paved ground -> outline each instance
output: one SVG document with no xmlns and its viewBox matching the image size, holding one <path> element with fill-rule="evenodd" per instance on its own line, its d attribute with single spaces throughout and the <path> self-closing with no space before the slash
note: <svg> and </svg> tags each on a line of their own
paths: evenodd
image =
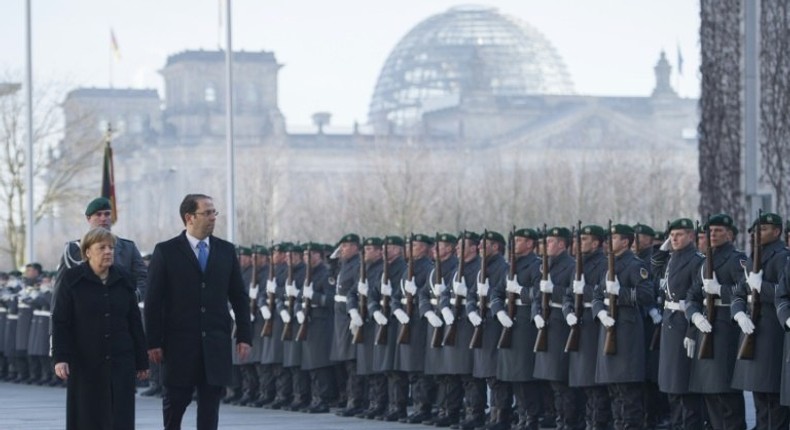
<svg viewBox="0 0 790 430">
<path fill-rule="evenodd" d="M 350 418 L 342 418 L 329 414 L 312 415 L 308 414 L 222 405 L 219 428 L 224 430 L 245 429 L 266 429 L 289 430 L 319 429 L 324 430 L 369 429 L 388 430 L 425 429 L 429 427 L 418 425 L 396 424 Z M 61 430 L 65 428 L 65 389 L 0 383 L 0 430 Z M 138 397 L 136 405 L 137 411 L 137 430 L 161 430 L 161 399 Z M 195 411 L 194 403 L 186 413 L 183 429 L 195 429 Z M 747 394 L 747 419 L 750 429 L 754 424 L 754 414 L 751 396 Z"/>
</svg>

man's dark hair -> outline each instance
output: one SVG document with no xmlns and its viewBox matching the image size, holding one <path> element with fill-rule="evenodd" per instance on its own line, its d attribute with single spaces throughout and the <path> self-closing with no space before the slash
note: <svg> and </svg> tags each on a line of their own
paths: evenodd
<svg viewBox="0 0 790 430">
<path fill-rule="evenodd" d="M 186 214 L 195 213 L 198 208 L 198 201 L 206 199 L 212 199 L 211 197 L 203 194 L 187 194 L 181 202 L 179 210 L 182 221 L 186 226 Z"/>
<path fill-rule="evenodd" d="M 26 266 L 27 269 L 29 267 L 34 269 L 39 273 L 37 274 L 41 274 L 43 270 L 42 265 L 39 263 L 36 262 L 32 263 L 28 263 Z"/>
</svg>

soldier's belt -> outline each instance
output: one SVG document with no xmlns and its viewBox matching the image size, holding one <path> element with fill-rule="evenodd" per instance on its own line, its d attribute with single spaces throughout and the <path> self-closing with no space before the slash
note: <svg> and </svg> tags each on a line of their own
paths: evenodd
<svg viewBox="0 0 790 430">
<path fill-rule="evenodd" d="M 7 309 L 3 307 L 0 307 L 0 313 L 7 313 Z"/>
<path fill-rule="evenodd" d="M 562 304 L 557 303 L 553 302 L 549 302 L 549 306 L 552 308 L 562 309 Z"/>
<path fill-rule="evenodd" d="M 721 307 L 727 307 L 730 305 L 728 304 L 722 303 L 722 300 L 720 299 L 714 299 L 714 306 Z M 703 300 L 703 306 L 707 305 L 709 299 L 705 298 Z"/>
<path fill-rule="evenodd" d="M 583 308 L 592 308 L 592 303 L 590 302 L 584 302 L 583 304 Z M 605 303 L 605 304 L 609 305 L 606 303 L 607 299 L 604 299 Z"/>
<path fill-rule="evenodd" d="M 334 301 L 337 302 L 347 303 L 347 297 L 343 295 L 337 295 L 337 293 L 334 297 Z"/>
<path fill-rule="evenodd" d="M 19 309 L 28 308 L 30 308 L 30 305 L 23 303 L 19 303 L 18 306 Z"/>
<path fill-rule="evenodd" d="M 33 313 L 34 316 L 47 316 L 47 317 L 51 316 L 51 312 L 50 311 L 40 310 L 34 310 Z"/>
<path fill-rule="evenodd" d="M 19 314 L 8 314 L 7 316 L 7 320 L 17 320 L 19 316 L 17 315 Z"/>
<path fill-rule="evenodd" d="M 516 299 L 515 301 L 515 305 L 518 306 L 527 306 L 528 304 L 523 302 L 521 299 Z"/>
<path fill-rule="evenodd" d="M 686 304 L 685 300 L 681 300 L 677 302 L 673 301 L 666 301 L 664 304 L 664 308 L 673 311 L 680 311 L 682 312 L 686 310 Z"/>
</svg>

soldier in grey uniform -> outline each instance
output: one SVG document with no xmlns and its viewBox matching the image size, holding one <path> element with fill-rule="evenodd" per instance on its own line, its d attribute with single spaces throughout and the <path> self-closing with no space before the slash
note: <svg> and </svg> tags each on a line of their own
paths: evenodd
<svg viewBox="0 0 790 430">
<path fill-rule="evenodd" d="M 408 271 L 404 271 L 399 288 L 394 288 L 393 297 L 393 313 L 400 325 L 409 325 L 410 338 L 408 343 L 397 344 L 394 365 L 395 370 L 407 373 L 414 406 L 414 412 L 407 417 L 400 418 L 399 422 L 414 423 L 419 423 L 432 418 L 432 409 L 436 399 L 436 385 L 433 377 L 424 374 L 425 351 L 427 324 L 427 315 L 423 315 L 419 301 L 421 289 L 429 288 L 429 278 L 433 265 L 429 255 L 432 237 L 422 234 L 412 234 L 409 239 L 412 243 L 409 246 L 414 255 L 406 255 L 412 261 L 413 269 L 413 277 L 409 280 Z M 407 398 L 407 387 L 401 384 L 398 395 L 399 398 Z M 412 309 L 410 315 L 407 305 L 410 296 L 412 300 Z M 442 321 L 434 314 L 434 323 Z"/>
<path fill-rule="evenodd" d="M 267 305 L 260 308 L 266 325 L 266 320 L 271 320 L 272 331 L 270 336 L 264 336 L 261 363 L 270 366 L 275 382 L 275 399 L 265 407 L 272 409 L 280 409 L 290 404 L 292 391 L 292 382 L 290 372 L 283 369 L 283 348 L 282 335 L 284 324 L 278 308 L 278 302 L 281 303 L 285 294 L 285 286 L 287 274 L 287 250 L 291 243 L 287 242 L 280 242 L 272 247 L 270 264 L 274 264 L 274 279 L 267 280 L 266 287 L 267 299 L 269 294 L 273 294 L 275 299 L 274 313 Z"/>
<path fill-rule="evenodd" d="M 612 249 L 608 251 L 614 254 L 614 281 L 609 280 L 606 267 L 594 292 L 592 312 L 601 323 L 598 339 L 598 356 L 595 374 L 596 383 L 608 385 L 615 429 L 643 429 L 644 414 L 642 395 L 646 369 L 643 309 L 647 309 L 654 305 L 654 295 L 647 263 L 635 256 L 631 249 L 634 238 L 634 228 L 624 224 L 615 224 L 609 233 L 612 237 Z M 610 356 L 605 353 L 606 334 L 608 330 L 615 330 L 616 352 Z M 617 308 L 617 319 L 612 318 L 610 302 L 616 300 Z"/>
<path fill-rule="evenodd" d="M 251 303 L 251 314 L 253 318 L 252 332 L 253 336 L 250 352 L 248 358 L 254 365 L 257 384 L 257 396 L 248 405 L 255 407 L 260 407 L 272 403 L 276 393 L 273 370 L 271 365 L 262 364 L 264 338 L 261 333 L 265 322 L 260 308 L 266 305 L 266 283 L 269 271 L 269 251 L 267 246 L 252 244 L 252 256 L 256 268 L 254 288 L 249 291 L 249 295 Z"/>
<path fill-rule="evenodd" d="M 8 360 L 5 354 L 5 329 L 8 311 L 7 304 L 10 294 L 6 287 L 9 278 L 8 274 L 4 272 L 0 272 L 0 381 L 4 381 L 8 377 L 9 365 Z"/>
<path fill-rule="evenodd" d="M 563 299 L 571 287 L 575 264 L 574 259 L 567 252 L 570 242 L 570 230 L 564 227 L 554 227 L 547 230 L 547 247 L 545 251 L 549 257 L 548 279 L 539 281 L 537 285 L 533 286 L 534 294 L 532 308 L 532 319 L 539 330 L 545 327 L 548 331 L 548 347 L 546 351 L 536 352 L 534 376 L 538 379 L 550 381 L 554 395 L 557 427 L 563 429 L 575 429 L 584 427 L 583 415 L 581 410 L 583 403 L 580 390 L 568 387 L 568 357 L 563 350 L 569 334 L 569 329 L 562 308 Z M 550 311 L 548 321 L 544 320 L 542 313 L 541 293 L 550 293 Z"/>
<path fill-rule="evenodd" d="M 18 318 L 16 326 L 15 345 L 15 361 L 17 369 L 17 378 L 12 382 L 19 383 L 28 383 L 37 376 L 35 376 L 38 371 L 37 362 L 31 363 L 28 353 L 28 341 L 33 318 L 33 310 L 31 306 L 31 302 L 38 293 L 38 287 L 33 285 L 27 278 L 25 282 L 26 285 L 17 298 L 17 314 Z"/>
<path fill-rule="evenodd" d="M 686 314 L 687 318 L 699 328 L 699 335 L 696 340 L 697 350 L 704 333 L 709 333 L 713 340 L 712 358 L 700 358 L 697 353 L 693 359 L 689 387 L 692 392 L 702 393 L 710 424 L 713 429 L 742 429 L 746 427 L 743 392 L 731 388 L 732 376 L 736 360 L 740 330 L 733 322 L 729 310 L 734 289 L 745 281 L 744 266 L 747 260 L 746 254 L 734 248 L 731 238 L 735 230 L 732 217 L 725 214 L 718 214 L 711 217 L 704 227 L 710 230 L 710 248 L 713 260 L 704 264 L 712 264 L 712 279 L 704 278 L 704 270 L 696 280 L 688 294 Z M 712 325 L 707 318 L 707 299 L 715 302 L 715 315 Z"/>
<path fill-rule="evenodd" d="M 333 374 L 332 363 L 329 359 L 328 352 L 331 346 L 332 339 L 335 287 L 329 283 L 329 270 L 323 260 L 324 250 L 320 244 L 309 242 L 304 249 L 304 257 L 307 267 L 311 271 L 310 284 L 304 285 L 300 293 L 296 308 L 296 318 L 300 326 L 306 323 L 306 339 L 302 342 L 301 361 L 301 369 L 309 373 L 311 402 L 303 411 L 311 413 L 325 413 L 329 411 L 329 403 L 333 397 Z"/>
<path fill-rule="evenodd" d="M 240 394 L 233 402 L 233 404 L 244 406 L 251 404 L 257 397 L 258 383 L 255 368 L 256 360 L 251 353 L 246 356 L 244 361 L 240 361 L 234 342 L 231 345 L 233 369 L 233 381 L 229 389 Z M 252 264 L 253 254 L 252 248 L 238 245 L 237 250 L 245 291 L 249 294 L 252 289 L 254 293 L 255 279 L 254 268 Z M 234 319 L 236 315 L 231 315 Z"/>
<path fill-rule="evenodd" d="M 541 260 L 535 253 L 538 241 L 538 233 L 532 229 L 525 228 L 514 231 L 515 268 L 510 268 L 515 274 L 514 280 L 508 277 L 505 288 L 494 288 L 491 309 L 492 313 L 509 324 L 510 319 L 506 310 L 508 303 L 507 294 L 515 294 L 516 315 L 512 322 L 512 344 L 510 348 L 500 349 L 497 355 L 497 380 L 509 383 L 515 396 L 518 418 L 515 428 L 519 430 L 533 430 L 538 428 L 541 409 L 540 385 L 533 375 L 535 355 L 533 350 L 537 331 L 531 320 L 532 293 L 530 288 L 539 281 Z"/>
<path fill-rule="evenodd" d="M 298 329 L 298 322 L 295 318 L 295 306 L 305 279 L 306 266 L 303 260 L 304 249 L 299 245 L 292 244 L 287 248 L 289 264 L 292 264 L 292 282 L 285 285 L 285 293 L 282 297 L 278 296 L 277 307 L 282 321 L 290 330 L 290 339 L 283 339 L 283 371 L 290 373 L 292 402 L 282 407 L 287 410 L 298 411 L 309 406 L 311 399 L 309 374 L 301 369 L 302 359 L 302 343 L 294 340 Z"/>
<path fill-rule="evenodd" d="M 8 363 L 8 372 L 5 381 L 11 381 L 16 380 L 18 373 L 16 361 L 16 330 L 18 319 L 18 307 L 19 295 L 23 287 L 19 279 L 22 273 L 14 271 L 9 274 L 9 279 L 6 283 L 4 297 L 5 308 L 7 309 L 3 340 L 4 340 L 4 354 Z"/>
<path fill-rule="evenodd" d="M 31 326 L 30 336 L 28 340 L 28 352 L 31 362 L 37 362 L 38 374 L 36 379 L 30 382 L 39 385 L 49 384 L 53 377 L 54 362 L 52 364 L 49 354 L 49 331 L 51 315 L 50 311 L 50 307 L 52 300 L 51 284 L 52 278 L 47 274 L 43 274 L 41 282 L 37 290 L 37 295 L 29 302 L 33 311 L 33 318 Z M 31 374 L 31 378 L 35 375 Z"/>
<path fill-rule="evenodd" d="M 359 254 L 360 240 L 358 235 L 351 233 L 341 237 L 335 252 L 338 256 L 340 266 L 336 281 L 336 289 L 334 315 L 333 341 L 330 351 L 330 360 L 343 364 L 343 374 L 337 375 L 341 400 L 345 399 L 345 407 L 335 413 L 340 416 L 353 416 L 362 411 L 362 406 L 365 402 L 365 380 L 356 375 L 356 345 L 351 344 L 352 336 L 350 329 L 351 316 L 349 312 L 351 308 L 347 305 L 348 295 L 352 290 L 356 288 L 359 281 L 359 267 L 361 263 Z"/>
<path fill-rule="evenodd" d="M 588 225 L 580 228 L 581 246 L 574 251 L 582 253 L 583 272 L 580 280 L 573 279 L 573 288 L 567 291 L 563 303 L 563 311 L 567 324 L 571 327 L 578 325 L 579 335 L 578 351 L 568 351 L 569 367 L 568 386 L 582 389 L 586 397 L 585 420 L 587 428 L 591 430 L 607 429 L 611 420 L 611 406 L 608 388 L 595 380 L 597 359 L 599 354 L 598 347 L 599 328 L 592 310 L 593 291 L 599 283 L 607 269 L 607 259 L 603 252 L 602 246 L 607 234 L 603 228 L 597 225 Z M 576 316 L 574 307 L 576 295 L 582 295 L 584 308 L 580 319 Z"/>
<path fill-rule="evenodd" d="M 701 396 L 689 390 L 689 383 L 691 364 L 696 336 L 694 328 L 689 323 L 685 315 L 688 293 L 699 274 L 705 257 L 694 247 L 695 229 L 691 219 L 679 218 L 669 224 L 669 237 L 662 246 L 659 255 L 654 255 L 653 262 L 659 262 L 671 246 L 671 252 L 661 281 L 664 300 L 664 309 L 660 347 L 659 389 L 668 395 L 670 407 L 670 419 L 672 428 L 697 429 L 703 426 L 703 408 Z"/>
<path fill-rule="evenodd" d="M 790 409 L 780 403 L 780 391 L 783 374 L 782 357 L 782 346 L 787 326 L 778 319 L 775 303 L 777 286 L 785 269 L 790 252 L 781 240 L 782 220 L 776 213 L 764 213 L 761 218 L 754 221 L 751 232 L 757 227 L 761 235 L 761 272 L 752 273 L 752 261 L 747 262 L 745 270 L 749 271 L 745 283 L 739 284 L 732 297 L 731 314 L 743 333 L 755 333 L 754 359 L 750 360 L 736 360 L 733 377 L 732 388 L 753 392 L 756 414 L 757 428 L 787 428 L 790 423 Z M 751 319 L 747 303 L 751 302 L 751 292 L 759 294 L 761 305 L 760 315 L 756 322 Z"/>
<path fill-rule="evenodd" d="M 779 284 L 776 291 L 776 311 L 778 320 L 785 331 L 783 346 L 783 363 L 780 390 L 780 404 L 785 407 L 790 406 L 790 257 L 784 269 Z M 790 229 L 790 222 L 784 227 Z"/>
</svg>

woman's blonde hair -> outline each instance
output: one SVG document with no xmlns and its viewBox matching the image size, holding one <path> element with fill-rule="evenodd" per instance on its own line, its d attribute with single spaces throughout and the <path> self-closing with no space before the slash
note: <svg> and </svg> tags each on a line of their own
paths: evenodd
<svg viewBox="0 0 790 430">
<path fill-rule="evenodd" d="M 93 244 L 101 242 L 110 242 L 114 247 L 116 243 L 116 237 L 108 230 L 102 227 L 94 227 L 85 234 L 81 240 L 80 244 L 81 254 L 83 261 L 87 261 L 87 257 L 86 252 Z"/>
</svg>

